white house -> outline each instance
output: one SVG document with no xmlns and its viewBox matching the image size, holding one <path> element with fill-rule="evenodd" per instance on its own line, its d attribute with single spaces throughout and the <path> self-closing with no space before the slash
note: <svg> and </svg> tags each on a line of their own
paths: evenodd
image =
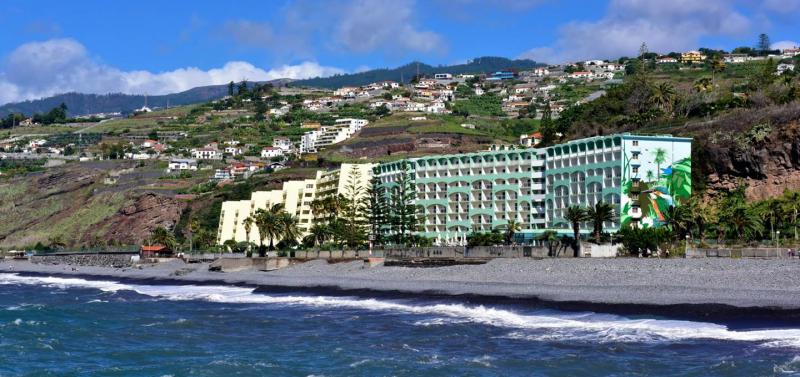
<svg viewBox="0 0 800 377">
<path fill-rule="evenodd" d="M 431 113 L 442 113 L 447 112 L 446 105 L 445 107 L 445 102 L 441 100 L 436 100 L 432 102 L 425 109 L 426 112 Z"/>
<path fill-rule="evenodd" d="M 550 72 L 549 69 L 542 67 L 543 68 L 538 68 L 534 69 L 533 74 L 535 76 L 542 77 L 548 75 L 549 75 Z"/>
<path fill-rule="evenodd" d="M 230 155 L 233 156 L 237 156 L 242 154 L 243 153 L 242 148 L 234 146 L 229 146 L 224 149 L 224 151 L 225 153 Z"/>
<path fill-rule="evenodd" d="M 334 95 L 342 97 L 353 98 L 355 97 L 357 92 L 360 88 L 352 87 L 344 87 L 337 89 L 334 91 Z"/>
<path fill-rule="evenodd" d="M 589 79 L 593 77 L 593 76 L 592 72 L 586 71 L 578 71 L 572 73 L 568 75 L 569 78 L 576 79 Z"/>
<path fill-rule="evenodd" d="M 278 157 L 282 157 L 284 154 L 282 150 L 278 148 L 274 147 L 266 147 L 262 149 L 261 154 L 260 153 L 261 158 L 269 159 Z"/>
<path fill-rule="evenodd" d="M 449 73 L 436 73 L 438 74 L 434 74 L 434 79 L 439 80 L 449 80 L 453 78 L 453 75 Z"/>
<path fill-rule="evenodd" d="M 173 159 L 169 162 L 167 172 L 178 171 L 185 171 L 190 170 L 192 171 L 197 170 L 197 161 L 193 159 Z"/>
<path fill-rule="evenodd" d="M 192 148 L 191 153 L 192 157 L 196 159 L 209 160 L 222 159 L 222 154 L 218 149 L 214 148 L 206 147 L 193 149 Z"/>
<path fill-rule="evenodd" d="M 283 152 L 289 152 L 293 149 L 293 145 L 290 139 L 286 137 L 282 137 L 278 136 L 280 137 L 274 137 L 272 146 L 279 149 Z"/>
<path fill-rule="evenodd" d="M 748 54 L 727 54 L 723 56 L 723 61 L 726 63 L 743 63 L 747 61 Z"/>
<path fill-rule="evenodd" d="M 233 177 L 230 170 L 228 169 L 216 169 L 214 174 L 213 179 L 218 180 L 229 180 L 233 178 Z"/>
<path fill-rule="evenodd" d="M 519 141 L 520 145 L 527 147 L 533 147 L 540 143 L 542 139 L 542 133 L 536 132 L 532 134 L 521 134 Z"/>
</svg>

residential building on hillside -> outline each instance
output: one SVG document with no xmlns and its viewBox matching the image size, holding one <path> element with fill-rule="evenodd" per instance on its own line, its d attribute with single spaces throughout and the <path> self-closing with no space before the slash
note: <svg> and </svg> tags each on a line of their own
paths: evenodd
<svg viewBox="0 0 800 377">
<path fill-rule="evenodd" d="M 277 136 L 273 138 L 272 146 L 281 150 L 284 154 L 288 154 L 294 149 L 294 145 L 288 137 Z"/>
<path fill-rule="evenodd" d="M 499 71 L 492 74 L 488 77 L 485 79 L 491 81 L 509 80 L 514 80 L 515 76 L 514 72 L 508 71 Z"/>
<path fill-rule="evenodd" d="M 263 158 L 268 159 L 280 157 L 284 156 L 284 152 L 280 149 L 275 147 L 264 147 L 261 151 L 260 155 L 262 159 Z"/>
<path fill-rule="evenodd" d="M 318 130 L 306 132 L 301 138 L 300 145 L 300 153 L 315 153 L 319 148 L 338 143 L 348 139 L 369 123 L 368 120 L 363 119 L 345 118 L 335 120 L 335 125 L 327 126 L 323 126 Z"/>
<path fill-rule="evenodd" d="M 678 63 L 678 59 L 675 58 L 670 56 L 661 56 L 657 58 L 657 64 L 671 64 Z"/>
<path fill-rule="evenodd" d="M 314 216 L 311 205 L 314 200 L 336 195 L 346 195 L 348 186 L 352 180 L 355 185 L 363 188 L 364 195 L 372 177 L 372 173 L 376 164 L 342 164 L 339 169 L 328 171 L 318 171 L 315 178 L 311 179 L 290 181 L 284 182 L 282 188 L 277 190 L 253 192 L 249 200 L 231 201 L 223 202 L 220 216 L 217 241 L 220 245 L 229 240 L 234 240 L 238 242 L 249 241 L 258 244 L 259 240 L 259 232 L 256 226 L 252 226 L 248 235 L 244 221 L 259 209 L 266 209 L 281 203 L 287 212 L 297 217 L 300 234 L 300 238 L 304 237 L 314 222 Z M 266 238 L 265 243 L 270 242 Z"/>
<path fill-rule="evenodd" d="M 694 50 L 682 53 L 681 54 L 681 61 L 684 62 L 690 62 L 690 63 L 702 61 L 706 59 L 706 56 L 700 52 L 695 50 Z"/>
<path fill-rule="evenodd" d="M 173 159 L 169 161 L 167 172 L 184 171 L 192 171 L 197 170 L 198 166 L 197 161 L 193 159 Z"/>
<path fill-rule="evenodd" d="M 564 217 L 566 209 L 572 205 L 587 207 L 602 201 L 614 205 L 615 218 L 605 224 L 604 231 L 615 232 L 623 225 L 644 226 L 659 226 L 667 223 L 668 207 L 681 204 L 691 195 L 691 139 L 666 136 L 642 136 L 627 134 L 619 134 L 577 140 L 547 148 L 503 149 L 474 153 L 413 158 L 379 165 L 374 170 L 388 196 L 397 190 L 403 174 L 407 176 L 417 194 L 414 203 L 421 211 L 421 228 L 416 234 L 434 239 L 437 244 L 465 245 L 467 235 L 474 232 L 485 232 L 504 227 L 511 219 L 522 227 L 515 235 L 515 242 L 529 244 L 548 229 L 563 235 L 572 235 L 571 225 Z M 591 234 L 591 226 L 587 223 L 580 228 L 583 235 Z"/>
<path fill-rule="evenodd" d="M 748 61 L 748 55 L 746 54 L 727 54 L 723 55 L 723 61 L 726 63 L 743 63 Z"/>
</svg>

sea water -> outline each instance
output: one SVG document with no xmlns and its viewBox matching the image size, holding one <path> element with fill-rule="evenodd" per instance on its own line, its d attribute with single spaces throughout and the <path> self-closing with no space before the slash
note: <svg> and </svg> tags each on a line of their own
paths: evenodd
<svg viewBox="0 0 800 377">
<path fill-rule="evenodd" d="M 32 375 L 73 376 L 515 376 L 731 376 L 800 375 L 800 328 L 762 328 L 735 331 L 721 324 L 583 312 L 563 312 L 526 306 L 480 306 L 450 300 L 373 298 L 254 292 L 252 288 L 224 286 L 149 285 L 69 278 L 19 276 L 15 274 L 0 274 L 0 376 Z"/>
</svg>

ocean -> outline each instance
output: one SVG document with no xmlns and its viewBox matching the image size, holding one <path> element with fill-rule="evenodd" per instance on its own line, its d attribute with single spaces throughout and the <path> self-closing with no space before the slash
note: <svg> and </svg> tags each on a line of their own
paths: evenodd
<svg viewBox="0 0 800 377">
<path fill-rule="evenodd" d="M 632 317 L 588 312 L 566 312 L 528 306 L 467 304 L 452 299 L 373 298 L 254 292 L 252 288 L 224 286 L 146 285 L 72 278 L 32 277 L 0 273 L 0 376 L 457 376 L 745 376 L 800 375 L 800 328 L 765 328 L 733 329 L 721 324 L 641 316 Z"/>
</svg>

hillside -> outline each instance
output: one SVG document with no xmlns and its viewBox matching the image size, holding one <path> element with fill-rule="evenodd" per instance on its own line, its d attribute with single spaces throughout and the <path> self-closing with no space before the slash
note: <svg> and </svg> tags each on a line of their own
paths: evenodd
<svg viewBox="0 0 800 377">
<path fill-rule="evenodd" d="M 66 104 L 70 116 L 76 116 L 99 113 L 129 113 L 136 109 L 141 108 L 145 103 L 145 96 L 118 93 L 102 94 L 67 93 L 45 98 L 14 103 L 10 103 L 0 106 L 0 118 L 12 113 L 21 113 L 29 116 L 33 114 L 46 112 L 62 103 Z M 164 95 L 147 96 L 147 106 L 153 108 L 159 108 L 205 102 L 223 97 L 228 94 L 228 85 L 212 85 L 193 88 L 182 92 Z M 259 84 L 269 83 L 280 87 L 291 81 L 284 79 L 260 82 Z"/>
<path fill-rule="evenodd" d="M 436 73 L 449 73 L 453 74 L 472 73 L 489 73 L 507 69 L 522 70 L 534 68 L 545 65 L 528 59 L 515 60 L 499 57 L 481 57 L 464 64 L 432 66 L 424 63 L 413 62 L 393 69 L 376 69 L 358 73 L 338 75 L 322 78 L 315 78 L 295 81 L 291 85 L 325 88 L 331 89 L 346 86 L 360 86 L 375 82 L 389 80 L 407 83 L 418 73 L 425 75 L 432 75 Z"/>
</svg>

